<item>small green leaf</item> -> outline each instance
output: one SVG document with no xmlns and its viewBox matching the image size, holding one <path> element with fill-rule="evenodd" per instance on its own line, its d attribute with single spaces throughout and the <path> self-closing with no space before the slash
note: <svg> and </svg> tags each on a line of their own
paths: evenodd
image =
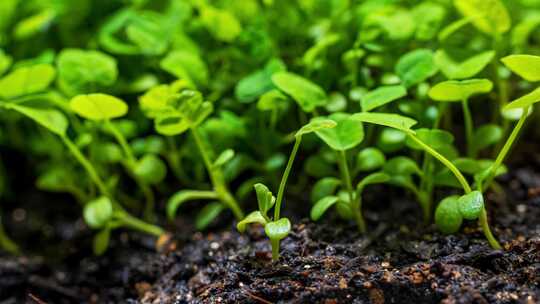
<svg viewBox="0 0 540 304">
<path fill-rule="evenodd" d="M 254 101 L 262 95 L 274 89 L 274 86 L 272 82 L 272 75 L 277 72 L 285 71 L 285 66 L 281 60 L 277 59 L 273 59 L 268 62 L 264 68 L 249 75 L 240 80 L 236 86 L 235 91 L 235 95 L 240 102 L 245 103 L 250 103 Z"/>
<path fill-rule="evenodd" d="M 313 221 L 315 221 L 319 220 L 326 211 L 332 206 L 338 202 L 338 197 L 336 196 L 328 196 L 322 198 L 315 203 L 311 210 L 310 216 Z"/>
<path fill-rule="evenodd" d="M 480 127 L 474 132 L 474 136 L 473 141 L 474 145 L 473 147 L 475 151 L 479 151 L 493 145 L 497 144 L 502 138 L 504 133 L 501 127 L 497 125 L 493 124 L 487 124 Z"/>
<path fill-rule="evenodd" d="M 386 161 L 386 158 L 382 151 L 376 148 L 370 147 L 371 148 L 366 148 L 362 150 L 357 154 L 356 161 L 356 169 L 363 172 L 372 171 L 382 167 Z"/>
<path fill-rule="evenodd" d="M 165 57 L 160 62 L 160 67 L 166 71 L 180 79 L 185 79 L 190 83 L 199 87 L 205 85 L 208 81 L 208 68 L 206 64 L 198 54 L 185 50 L 173 50 Z"/>
<path fill-rule="evenodd" d="M 496 54 L 496 51 L 486 51 L 471 57 L 462 62 L 457 62 L 452 59 L 444 50 L 438 50 L 435 55 L 435 61 L 437 65 L 446 77 L 450 79 L 465 79 L 473 77 L 479 73 L 492 61 Z"/>
<path fill-rule="evenodd" d="M 397 151 L 403 148 L 405 144 L 407 137 L 407 133 L 396 129 L 390 128 L 383 128 L 380 133 L 377 139 L 377 147 L 381 149 L 384 153 L 389 153 Z"/>
<path fill-rule="evenodd" d="M 1 48 L 0 50 L 0 76 L 4 74 L 10 67 L 13 61 L 13 58 L 5 53 Z"/>
<path fill-rule="evenodd" d="M 362 193 L 364 188 L 369 185 L 385 183 L 390 181 L 391 179 L 390 175 L 387 174 L 382 172 L 375 172 L 365 177 L 358 183 L 356 188 L 359 193 Z"/>
<path fill-rule="evenodd" d="M 334 150 L 343 151 L 351 149 L 361 143 L 364 137 L 364 133 L 362 123 L 354 118 L 354 116 L 346 113 L 334 113 L 327 117 L 317 117 L 311 120 L 314 122 L 321 121 L 323 122 L 329 119 L 338 124 L 333 128 L 321 128 L 315 131 L 316 135 Z"/>
<path fill-rule="evenodd" d="M 415 120 L 407 117 L 395 114 L 379 113 L 358 113 L 353 115 L 354 118 L 363 122 L 376 124 L 385 126 L 389 127 L 410 133 L 416 133 L 410 128 L 418 123 Z"/>
<path fill-rule="evenodd" d="M 432 51 L 428 49 L 417 49 L 406 54 L 401 57 L 396 65 L 395 72 L 400 78 L 405 87 L 410 87 L 424 81 L 437 73 L 438 69 L 434 62 L 434 56 Z"/>
<path fill-rule="evenodd" d="M 103 196 L 87 203 L 84 207 L 83 213 L 83 217 L 86 223 L 92 228 L 96 229 L 104 227 L 112 218 L 113 214 L 113 206 L 111 200 L 107 197 Z"/>
<path fill-rule="evenodd" d="M 4 107 L 18 112 L 30 118 L 42 126 L 46 128 L 50 131 L 60 136 L 65 136 L 68 126 L 68 121 L 64 114 L 58 110 L 45 108 L 29 107 L 17 104 L 11 103 L 2 104 Z"/>
<path fill-rule="evenodd" d="M 148 184 L 154 185 L 158 184 L 166 178 L 167 168 L 164 162 L 157 156 L 153 154 L 146 154 L 139 160 L 137 162 L 133 171 L 135 175 L 143 181 Z"/>
<path fill-rule="evenodd" d="M 326 105 L 328 100 L 325 92 L 321 87 L 302 77 L 289 72 L 280 72 L 273 74 L 272 81 L 279 89 L 292 97 L 305 112 L 312 112 L 317 107 Z"/>
<path fill-rule="evenodd" d="M 175 215 L 177 210 L 180 206 L 186 202 L 194 200 L 204 200 L 217 199 L 218 195 L 213 191 L 184 190 L 180 190 L 170 197 L 167 203 L 167 216 L 171 221 Z"/>
<path fill-rule="evenodd" d="M 264 184 L 258 183 L 254 185 L 254 186 L 256 193 L 258 203 L 259 211 L 260 211 L 262 215 L 266 215 L 267 213 L 272 207 L 275 203 L 276 199 L 271 192 Z"/>
<path fill-rule="evenodd" d="M 80 116 L 90 120 L 96 120 L 96 121 L 115 118 L 124 116 L 128 110 L 128 106 L 123 100 L 107 94 L 95 93 L 97 94 L 79 95 L 71 99 L 70 104 L 71 109 Z"/>
<path fill-rule="evenodd" d="M 335 121 L 328 119 L 315 119 L 305 125 L 300 129 L 296 132 L 295 137 L 300 137 L 304 135 L 324 129 L 330 129 L 334 128 L 338 125 Z"/>
<path fill-rule="evenodd" d="M 235 16 L 230 12 L 226 10 L 213 7 L 208 5 L 201 6 L 200 16 L 203 23 L 207 28 L 212 35 L 218 40 L 226 42 L 233 42 L 240 34 L 242 30 L 242 26 Z"/>
<path fill-rule="evenodd" d="M 214 202 L 209 204 L 208 204 L 200 210 L 196 217 L 195 222 L 195 226 L 197 230 L 204 230 L 214 219 L 218 217 L 221 212 L 226 208 L 221 202 Z"/>
<path fill-rule="evenodd" d="M 467 99 L 476 94 L 489 93 L 493 87 L 493 83 L 487 79 L 472 79 L 460 81 L 453 80 L 442 82 L 431 88 L 428 94 L 432 100 L 444 102 L 459 102 Z"/>
<path fill-rule="evenodd" d="M 93 243 L 93 251 L 95 255 L 100 256 L 106 251 L 109 245 L 110 239 L 111 229 L 107 227 L 105 227 L 94 236 Z"/>
<path fill-rule="evenodd" d="M 363 111 L 368 112 L 376 108 L 384 105 L 403 97 L 407 95 L 407 91 L 405 87 L 400 85 L 395 86 L 388 86 L 380 87 L 362 96 L 361 101 L 361 106 Z"/>
<path fill-rule="evenodd" d="M 121 149 L 118 144 L 107 142 L 105 143 L 102 143 L 94 147 L 95 159 L 97 161 L 110 164 L 120 162 L 124 159 L 124 155 Z"/>
<path fill-rule="evenodd" d="M 222 166 L 231 160 L 235 155 L 235 154 L 234 150 L 230 149 L 226 149 L 217 157 L 213 164 L 213 166 L 218 167 Z"/>
<path fill-rule="evenodd" d="M 527 108 L 536 103 L 540 102 L 540 87 L 539 87 L 532 92 L 513 101 L 506 105 L 503 109 L 503 111 L 506 111 L 516 109 L 520 109 Z"/>
<path fill-rule="evenodd" d="M 118 74 L 117 64 L 115 58 L 101 52 L 92 50 L 72 49 L 63 49 L 58 56 L 56 63 L 58 68 L 58 84 L 63 92 L 71 96 L 78 94 L 91 93 L 95 92 L 97 89 L 110 86 L 114 84 L 117 78 Z"/>
<path fill-rule="evenodd" d="M 510 30 L 511 26 L 511 20 L 508 12 L 503 3 L 499 0 L 454 0 L 454 4 L 459 11 L 466 17 L 482 32 L 493 35 L 498 34 L 502 34 Z"/>
<path fill-rule="evenodd" d="M 459 210 L 458 196 L 450 196 L 441 201 L 437 207 L 435 214 L 435 222 L 438 228 L 442 233 L 447 234 L 451 234 L 456 232 L 460 229 L 463 219 L 463 218 Z"/>
<path fill-rule="evenodd" d="M 268 237 L 273 241 L 280 240 L 286 237 L 290 232 L 291 228 L 291 224 L 288 218 L 282 218 L 276 221 L 270 222 L 268 222 L 265 226 L 265 232 Z"/>
<path fill-rule="evenodd" d="M 261 211 L 254 211 L 245 217 L 242 221 L 238 222 L 237 226 L 237 230 L 242 233 L 246 230 L 247 225 L 250 224 L 257 223 L 262 225 L 263 226 L 267 225 L 267 222 L 265 218 L 260 212 Z"/>
<path fill-rule="evenodd" d="M 415 130 L 416 136 L 422 141 L 431 147 L 437 149 L 453 144 L 454 140 L 454 136 L 449 132 L 443 130 L 437 129 L 429 129 L 424 128 Z M 413 149 L 420 150 L 424 149 L 415 142 L 409 138 L 406 142 L 409 147 Z"/>
<path fill-rule="evenodd" d="M 459 211 L 463 217 L 468 220 L 473 220 L 478 218 L 484 206 L 484 199 L 482 193 L 479 191 L 474 191 L 462 196 L 458 199 L 458 203 Z"/>
<path fill-rule="evenodd" d="M 40 92 L 45 90 L 52 82 L 55 78 L 56 72 L 53 66 L 49 64 L 39 64 L 35 65 L 21 67 L 16 69 L 2 78 L 0 80 L 0 98 L 9 99 L 21 96 Z"/>
<path fill-rule="evenodd" d="M 315 183 L 312 189 L 311 194 L 311 202 L 313 203 L 317 202 L 324 197 L 333 195 L 336 190 L 341 184 L 341 180 L 334 177 L 324 177 Z"/>
<path fill-rule="evenodd" d="M 407 157 L 402 156 L 398 156 L 390 159 L 386 162 L 382 170 L 390 175 L 409 175 L 416 174 L 422 177 L 423 173 L 420 169 L 415 161 Z"/>
<path fill-rule="evenodd" d="M 532 82 L 540 81 L 540 56 L 526 55 L 511 55 L 501 59 L 502 62 L 511 70 L 526 80 Z"/>
</svg>

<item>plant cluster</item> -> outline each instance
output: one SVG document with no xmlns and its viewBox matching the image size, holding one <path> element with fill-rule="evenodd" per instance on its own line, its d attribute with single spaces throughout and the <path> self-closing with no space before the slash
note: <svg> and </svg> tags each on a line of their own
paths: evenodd
<svg viewBox="0 0 540 304">
<path fill-rule="evenodd" d="M 80 205 L 86 225 L 97 230 L 93 249 L 98 255 L 106 251 L 113 229 L 128 228 L 159 236 L 166 232 L 161 225 L 162 212 L 171 221 L 194 201 L 202 204 L 194 221 L 197 229 L 206 229 L 222 212 L 232 212 L 242 233 L 250 223 L 263 225 L 272 247 L 273 260 L 279 257 L 279 242 L 290 233 L 291 221 L 280 215 L 287 197 L 293 203 L 304 203 L 307 190 L 311 220 L 320 221 L 333 213 L 346 221 L 354 221 L 362 234 L 369 230 L 363 215 L 363 193 L 369 185 L 400 188 L 418 201 L 425 224 L 435 223 L 442 233 L 457 233 L 465 220 L 477 220 L 491 247 L 501 248 L 488 223 L 486 191 L 501 189 L 494 179 L 506 171 L 504 163 L 529 118 L 539 120 L 532 106 L 540 100 L 540 89 L 532 90 L 540 78 L 540 54 L 540 2 L 533 0 L 362 0 L 241 0 L 26 0 L 1 0 L 0 11 L 0 146 L 23 154 L 35 163 L 36 187 L 42 190 L 69 193 Z M 0 196 L 10 196 L 9 178 L 0 161 Z M 0 226 L 0 245 L 9 252 L 19 251 Z"/>
</svg>

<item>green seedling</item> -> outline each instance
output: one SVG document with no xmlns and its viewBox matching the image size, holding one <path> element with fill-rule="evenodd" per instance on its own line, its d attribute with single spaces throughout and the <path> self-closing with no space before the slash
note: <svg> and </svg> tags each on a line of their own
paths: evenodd
<svg viewBox="0 0 540 304">
<path fill-rule="evenodd" d="M 211 191 L 182 190 L 173 195 L 167 203 L 167 214 L 170 219 L 174 218 L 177 210 L 184 203 L 191 200 L 216 200 L 231 210 L 237 219 L 241 220 L 244 215 L 237 201 L 229 191 L 222 168 L 224 164 L 234 158 L 234 151 L 226 150 L 216 157 L 199 126 L 213 112 L 213 106 L 211 102 L 205 101 L 200 93 L 192 90 L 183 90 L 182 84 L 176 83 L 170 86 L 160 86 L 153 89 L 140 98 L 140 105 L 148 117 L 154 118 L 156 132 L 166 136 L 176 136 L 189 131 L 202 158 L 213 187 Z M 199 216 L 202 220 L 198 221 L 199 228 L 203 228 L 203 223 L 209 223 L 211 216 L 217 216 L 222 209 L 214 208 L 206 208 L 202 210 Z"/>
<path fill-rule="evenodd" d="M 265 232 L 270 240 L 272 249 L 272 260 L 277 261 L 279 258 L 280 241 L 290 233 L 291 225 L 289 219 L 280 217 L 280 211 L 284 196 L 286 184 L 302 140 L 302 137 L 307 134 L 324 130 L 330 130 L 338 126 L 335 121 L 327 119 L 317 119 L 304 126 L 295 133 L 295 142 L 280 183 L 278 191 L 277 198 L 273 196 L 272 192 L 263 184 L 257 184 L 254 186 L 257 198 L 259 210 L 249 214 L 236 225 L 239 232 L 244 232 L 248 224 L 258 223 L 265 227 Z M 271 219 L 267 214 L 271 208 L 274 208 L 274 215 Z"/>
<path fill-rule="evenodd" d="M 458 212 L 463 216 L 463 211 L 468 218 L 477 218 L 487 240 L 493 248 L 500 249 L 501 247 L 492 234 L 488 223 L 486 211 L 483 204 L 483 196 L 480 210 L 476 213 L 479 203 L 478 193 L 481 197 L 481 192 L 473 192 L 471 186 L 458 168 L 449 160 L 421 139 L 414 130 L 411 129 L 417 122 L 409 118 L 394 114 L 376 113 L 359 113 L 354 115 L 359 120 L 364 122 L 376 124 L 394 128 L 406 132 L 409 138 L 433 157 L 438 160 L 447 168 L 451 171 L 462 187 L 465 195 L 459 198 L 457 204 L 452 202 L 452 199 L 448 200 L 446 204 L 441 207 L 443 211 L 436 211 L 436 220 L 439 219 L 438 226 L 447 231 L 448 227 L 452 227 L 457 226 L 456 223 L 447 223 L 443 221 L 447 218 L 455 219 L 460 217 L 456 215 L 456 211 L 452 211 L 448 216 L 441 215 L 453 206 L 459 208 Z M 450 207 L 446 205 L 450 203 Z"/>
</svg>

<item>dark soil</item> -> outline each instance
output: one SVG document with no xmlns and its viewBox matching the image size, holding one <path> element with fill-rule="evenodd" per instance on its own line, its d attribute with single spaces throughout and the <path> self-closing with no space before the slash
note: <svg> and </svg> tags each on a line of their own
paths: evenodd
<svg viewBox="0 0 540 304">
<path fill-rule="evenodd" d="M 61 244 L 49 251 L 61 249 L 55 258 L 38 249 L 43 257 L 9 257 L 0 255 L 0 303 L 192 303 L 462 303 L 540 303 L 540 173 L 528 167 L 516 169 L 499 181 L 506 186 L 506 194 L 488 195 L 488 207 L 495 234 L 504 245 L 505 251 L 491 250 L 473 221 L 456 236 L 442 236 L 431 227 L 425 228 L 420 222 L 419 207 L 400 193 L 393 193 L 397 200 L 389 201 L 387 188 L 374 189 L 366 196 L 365 211 L 370 227 L 370 235 L 362 236 L 355 232 L 355 227 L 334 219 L 323 220 L 319 225 L 306 220 L 297 222 L 291 235 L 282 242 L 282 259 L 274 264 L 270 258 L 270 247 L 261 228 L 254 227 L 243 236 L 237 233 L 227 218 L 210 233 L 194 233 L 189 218 L 175 224 L 176 239 L 167 246 L 167 253 L 155 253 L 153 239 L 132 233 L 117 234 L 111 250 L 103 257 L 89 257 L 91 234 L 81 222 L 67 222 L 52 229 L 50 244 Z M 16 223 L 7 223 L 11 232 Z"/>
</svg>

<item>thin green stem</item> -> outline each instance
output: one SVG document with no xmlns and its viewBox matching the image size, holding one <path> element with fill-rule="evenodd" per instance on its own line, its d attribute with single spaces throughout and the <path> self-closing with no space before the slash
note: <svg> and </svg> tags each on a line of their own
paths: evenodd
<svg viewBox="0 0 540 304">
<path fill-rule="evenodd" d="M 464 117 L 464 122 L 466 131 L 467 151 L 467 156 L 472 157 L 474 152 L 473 139 L 473 121 L 472 116 L 470 110 L 469 104 L 467 99 L 463 99 L 462 101 L 462 105 Z"/>
<path fill-rule="evenodd" d="M 238 221 L 244 218 L 243 212 L 235 198 L 232 195 L 228 189 L 222 172 L 220 166 L 213 166 L 208 150 L 209 148 L 205 144 L 203 140 L 202 136 L 197 129 L 193 128 L 192 127 L 191 132 L 201 155 L 204 163 L 207 170 L 215 191 L 219 197 L 222 202 L 232 211 Z"/>
<path fill-rule="evenodd" d="M 150 224 L 139 219 L 122 210 L 118 210 L 120 211 L 116 211 L 116 215 L 121 222 L 126 226 L 155 236 L 159 236 L 163 234 L 164 230 L 157 226 Z"/>
<path fill-rule="evenodd" d="M 413 134 L 409 133 L 409 137 L 419 145 L 426 151 L 430 154 L 437 159 L 451 171 L 456 177 L 466 193 L 470 193 L 472 191 L 470 185 L 466 179 L 455 165 L 450 161 L 442 155 L 432 148 L 426 144 Z"/>
<path fill-rule="evenodd" d="M 528 112 L 528 108 L 523 108 L 523 113 L 503 147 L 499 153 L 493 165 L 492 165 L 489 173 L 483 184 L 482 192 L 489 188 L 490 185 L 493 181 L 495 177 L 496 173 L 499 168 L 503 163 L 509 152 L 517 138 L 520 133 L 527 118 Z"/>
<path fill-rule="evenodd" d="M 97 186 L 100 193 L 108 197 L 112 200 L 113 198 L 110 193 L 105 184 L 99 176 L 95 168 L 82 153 L 76 145 L 66 136 L 61 136 L 62 140 L 72 154 L 83 167 L 87 172 L 94 184 Z"/>
<path fill-rule="evenodd" d="M 487 216 L 487 212 L 485 208 L 486 207 L 483 207 L 480 214 L 479 219 L 479 225 L 480 225 L 483 232 L 491 247 L 495 249 L 502 249 L 502 247 L 497 240 L 493 235 L 490 228 Z"/>
<path fill-rule="evenodd" d="M 284 172 L 278 189 L 278 192 L 274 209 L 274 221 L 279 220 L 280 216 L 281 205 L 282 203 L 285 187 L 297 153 L 299 149 L 301 142 L 301 136 L 296 136 L 295 139 L 295 143 L 294 145 Z M 278 244 L 279 247 L 279 241 Z"/>
<path fill-rule="evenodd" d="M 346 151 L 337 151 L 338 158 L 338 162 L 342 177 L 342 181 L 346 186 L 349 196 L 350 204 L 352 208 L 354 218 L 360 232 L 365 234 L 366 229 L 366 225 L 361 212 L 360 205 L 360 199 L 355 197 L 350 174 L 348 166 L 347 158 L 345 152 Z"/>
</svg>

